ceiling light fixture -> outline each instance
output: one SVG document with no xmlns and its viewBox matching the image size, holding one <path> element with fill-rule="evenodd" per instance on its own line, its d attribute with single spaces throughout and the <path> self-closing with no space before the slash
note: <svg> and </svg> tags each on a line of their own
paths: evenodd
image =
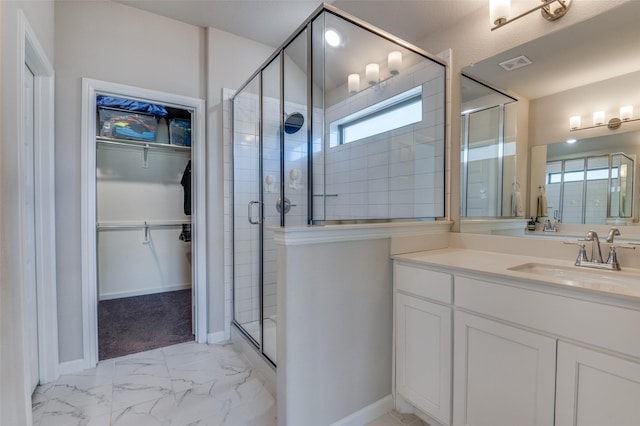
<svg viewBox="0 0 640 426">
<path fill-rule="evenodd" d="M 338 31 L 332 28 L 328 28 L 325 32 L 325 40 L 329 46 L 333 47 L 337 47 L 341 45 L 342 41 L 340 34 Z"/>
<path fill-rule="evenodd" d="M 572 0 L 540 0 L 541 4 L 513 18 L 510 18 L 510 0 L 490 0 L 490 23 L 492 31 L 497 29 L 507 24 L 523 17 L 537 10 L 540 10 L 543 18 L 549 21 L 553 21 L 558 19 L 565 15 L 570 8 Z"/>
</svg>

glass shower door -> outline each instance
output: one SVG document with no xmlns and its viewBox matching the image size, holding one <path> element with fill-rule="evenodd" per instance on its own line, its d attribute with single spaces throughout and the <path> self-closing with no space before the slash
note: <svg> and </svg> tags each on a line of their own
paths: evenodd
<svg viewBox="0 0 640 426">
<path fill-rule="evenodd" d="M 263 211 L 262 207 L 261 184 L 260 109 L 260 80 L 258 75 L 235 98 L 233 111 L 234 117 L 233 168 L 234 178 L 233 229 L 234 287 L 233 298 L 234 320 L 241 328 L 259 347 L 262 343 L 261 316 L 261 281 L 262 267 L 261 262 L 262 244 L 261 233 Z"/>
</svg>

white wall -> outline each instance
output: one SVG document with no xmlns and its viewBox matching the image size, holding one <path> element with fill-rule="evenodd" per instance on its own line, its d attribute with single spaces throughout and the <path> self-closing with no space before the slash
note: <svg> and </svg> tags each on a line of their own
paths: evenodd
<svg viewBox="0 0 640 426">
<path fill-rule="evenodd" d="M 581 116 L 582 127 L 591 126 L 592 116 L 593 111 L 605 111 L 605 121 L 619 116 L 619 107 L 625 105 L 637 105 L 639 94 L 637 87 L 640 76 L 640 71 L 632 73 L 558 93 L 531 101 L 530 108 L 530 119 L 538 125 L 531 126 L 530 135 L 530 146 L 544 145 L 564 141 L 571 138 L 587 138 L 607 135 L 613 132 L 606 127 L 582 130 L 575 132 L 569 132 L 569 116 Z M 614 131 L 616 134 L 640 130 L 640 121 L 626 124 Z"/>
<path fill-rule="evenodd" d="M 44 52 L 52 64 L 54 57 L 53 45 L 54 35 L 53 27 L 54 17 L 53 3 L 46 1 L 2 1 L 0 5 L 0 92 L 1 96 L 0 119 L 0 292 L 0 424 L 14 425 L 31 424 L 31 407 L 30 390 L 26 382 L 28 357 L 24 355 L 24 344 L 21 331 L 22 315 L 22 286 L 19 238 L 20 232 L 20 220 L 16 203 L 20 199 L 18 193 L 20 176 L 19 165 L 18 125 L 20 118 L 19 97 L 21 93 L 18 75 L 19 36 L 17 22 L 18 9 L 22 9 L 43 48 Z"/>
<path fill-rule="evenodd" d="M 389 239 L 370 240 L 278 246 L 278 332 L 277 336 L 278 370 L 278 424 L 320 426 L 332 424 L 391 394 L 392 340 L 392 267 Z"/>
<path fill-rule="evenodd" d="M 183 213 L 184 190 L 180 183 L 185 168 L 190 158 L 190 152 L 159 149 L 150 149 L 147 155 L 147 165 L 143 168 L 143 151 L 138 147 L 128 147 L 98 144 L 96 169 L 97 217 L 98 224 L 176 224 L 173 228 L 150 227 L 145 238 L 145 228 L 113 230 L 107 229 L 98 232 L 98 288 L 99 300 L 103 300 L 186 289 L 191 288 L 191 244 L 180 241 L 181 223 L 191 223 L 191 218 Z"/>
<path fill-rule="evenodd" d="M 112 2 L 55 1 L 56 137 L 56 220 L 58 261 L 57 265 L 60 362 L 82 359 L 82 327 L 80 219 L 81 203 L 80 184 L 82 179 L 80 153 L 81 78 L 85 77 L 199 98 L 204 98 L 206 81 L 205 66 L 206 47 L 204 29 Z"/>
</svg>

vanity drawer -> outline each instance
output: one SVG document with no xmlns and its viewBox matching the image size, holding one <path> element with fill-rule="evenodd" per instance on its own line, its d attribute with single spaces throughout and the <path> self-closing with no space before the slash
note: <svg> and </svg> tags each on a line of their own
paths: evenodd
<svg viewBox="0 0 640 426">
<path fill-rule="evenodd" d="M 452 275 L 445 273 L 424 269 L 417 266 L 402 264 L 395 262 L 394 267 L 394 278 L 397 290 L 445 303 L 452 304 Z"/>
<path fill-rule="evenodd" d="M 637 326 L 640 322 L 640 310 L 633 309 L 566 296 L 549 293 L 533 286 L 526 288 L 490 282 L 470 277 L 455 275 L 455 306 L 513 323 L 536 329 L 564 338 L 575 340 L 635 357 L 640 358 L 640 340 L 638 336 Z"/>
</svg>

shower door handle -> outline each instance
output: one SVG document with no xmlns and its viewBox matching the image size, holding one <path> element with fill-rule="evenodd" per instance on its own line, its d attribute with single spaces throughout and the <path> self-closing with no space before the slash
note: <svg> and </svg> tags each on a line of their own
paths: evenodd
<svg viewBox="0 0 640 426">
<path fill-rule="evenodd" d="M 250 224 L 259 224 L 261 223 L 261 219 L 259 219 L 256 221 L 255 222 L 252 218 L 252 208 L 254 204 L 258 204 L 260 207 L 260 201 L 250 201 L 248 204 L 248 220 Z"/>
</svg>

